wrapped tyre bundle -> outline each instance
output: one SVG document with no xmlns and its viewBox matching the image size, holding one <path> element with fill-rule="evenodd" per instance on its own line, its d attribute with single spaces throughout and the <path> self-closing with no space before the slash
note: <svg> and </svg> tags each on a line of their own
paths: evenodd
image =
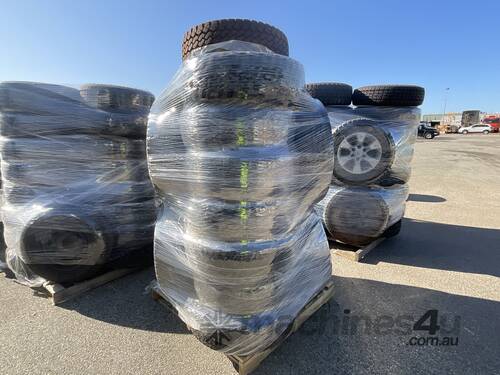
<svg viewBox="0 0 500 375">
<path fill-rule="evenodd" d="M 417 135 L 417 130 L 420 119 L 420 111 L 418 107 L 424 100 L 425 91 L 423 87 L 408 85 L 382 85 L 361 87 L 353 91 L 354 116 L 366 118 L 375 122 L 377 127 L 385 132 L 387 136 L 392 142 L 392 152 L 387 151 L 388 158 L 386 171 L 370 183 L 384 186 L 391 186 L 395 184 L 403 184 L 409 181 L 411 170 L 411 162 L 413 155 L 414 145 Z"/>
<path fill-rule="evenodd" d="M 364 246 L 383 235 L 387 235 L 387 230 L 391 227 L 390 235 L 396 235 L 400 227 L 400 222 L 404 214 L 405 203 L 408 196 L 408 186 L 400 185 L 391 188 L 361 187 L 338 187 L 332 185 L 326 197 L 317 206 L 318 210 L 322 217 L 324 225 L 332 239 L 351 245 Z"/>
<path fill-rule="evenodd" d="M 179 315 L 199 340 L 214 349 L 230 353 L 249 354 L 263 349 L 280 336 L 300 309 L 300 305 L 311 298 L 311 284 L 322 285 L 331 272 L 325 233 L 321 221 L 313 214 L 290 236 L 274 241 L 252 243 L 248 246 L 240 243 L 225 243 L 194 238 L 186 233 L 178 214 L 166 208 L 160 216 L 155 229 L 155 266 L 158 283 L 168 298 L 178 310 Z"/>
<path fill-rule="evenodd" d="M 0 90 L 0 120 L 2 124 L 2 135 L 9 137 L 23 137 L 27 138 L 68 134 L 85 134 L 122 136 L 143 139 L 145 135 L 147 118 L 154 96 L 146 91 L 116 86 L 90 84 L 83 86 L 81 90 L 58 85 L 30 82 L 2 82 Z M 67 121 L 60 121 L 62 115 Z"/>
<path fill-rule="evenodd" d="M 422 103 L 425 91 L 422 87 L 399 85 L 371 86 L 356 89 L 352 95 L 352 103 L 358 106 L 351 109 L 349 95 L 352 89 L 349 85 L 337 83 L 308 84 L 308 91 L 326 105 L 332 127 L 334 146 L 334 165 L 332 183 L 327 197 L 317 206 L 322 214 L 325 227 L 333 239 L 355 246 L 363 246 L 380 237 L 388 237 L 396 235 L 400 230 L 407 192 L 406 183 L 410 176 L 410 167 L 420 112 L 416 107 Z M 391 196 L 405 199 L 393 199 L 388 205 Z M 381 187 L 394 187 L 385 190 Z"/>
<path fill-rule="evenodd" d="M 96 274 L 109 264 L 139 253 L 146 255 L 152 245 L 155 214 L 154 190 L 148 177 L 144 138 L 146 129 L 147 109 L 153 98 L 151 94 L 135 89 L 109 87 L 107 100 L 91 100 L 94 86 L 105 91 L 104 85 L 87 85 L 81 91 L 63 86 L 24 82 L 5 82 L 0 84 L 0 130 L 3 137 L 1 147 L 5 205 L 3 211 L 7 248 L 6 261 L 21 282 L 37 287 L 46 280 L 63 283 L 80 281 Z M 121 123 L 125 128 L 116 131 L 111 126 L 115 113 L 119 113 Z M 131 97 L 131 101 L 124 100 L 123 95 Z"/>
<path fill-rule="evenodd" d="M 155 266 L 158 283 L 163 293 L 195 335 L 208 346 L 229 354 L 247 355 L 263 349 L 276 340 L 301 309 L 331 276 L 331 268 L 328 245 L 321 221 L 313 209 L 327 191 L 333 167 L 331 129 L 324 107 L 309 97 L 303 88 L 304 72 L 299 63 L 287 57 L 288 45 L 283 33 L 271 26 L 249 20 L 219 20 L 194 27 L 185 37 L 183 52 L 184 62 L 171 83 L 153 105 L 148 125 L 147 150 L 150 175 L 163 200 L 163 207 L 155 228 Z"/>
</svg>

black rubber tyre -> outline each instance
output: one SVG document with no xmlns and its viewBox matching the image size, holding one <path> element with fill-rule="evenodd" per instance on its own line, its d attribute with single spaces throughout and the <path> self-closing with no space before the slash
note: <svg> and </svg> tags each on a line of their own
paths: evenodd
<svg viewBox="0 0 500 375">
<path fill-rule="evenodd" d="M 278 54 L 288 56 L 289 50 L 287 37 L 282 31 L 270 25 L 256 21 L 244 19 L 222 19 L 220 20 L 209 21 L 195 26 L 185 33 L 182 44 L 182 58 L 184 59 L 194 50 L 212 44 L 233 40 L 237 40 L 259 44 L 263 45 Z"/>
<path fill-rule="evenodd" d="M 462 133 L 463 135 L 467 135 L 468 133 L 467 129 L 466 131 L 465 129 Z"/>
<path fill-rule="evenodd" d="M 50 281 L 62 283 L 80 281 L 93 275 L 101 269 L 107 249 L 106 241 L 95 224 L 89 219 L 80 218 L 75 215 L 64 212 L 50 212 L 36 217 L 24 226 L 20 242 L 20 253 L 30 269 L 38 275 Z M 89 258 L 87 264 L 58 264 L 49 262 L 53 257 L 78 262 L 85 258 Z M 47 259 L 48 263 L 42 263 Z"/>
<path fill-rule="evenodd" d="M 350 105 L 352 96 L 352 86 L 344 83 L 331 82 L 329 83 L 312 83 L 306 84 L 305 88 L 309 92 L 312 97 L 317 99 L 321 101 L 325 106 L 332 105 Z"/>
<path fill-rule="evenodd" d="M 254 246 L 248 249 L 241 245 L 239 250 L 234 246 L 235 250 L 231 251 L 189 246 L 188 257 L 193 260 L 195 276 L 194 285 L 198 299 L 202 304 L 229 314 L 242 315 L 252 315 L 268 309 L 280 301 L 283 281 L 279 276 L 285 274 L 289 270 L 291 255 L 289 248 L 278 242 L 276 247 L 266 247 L 273 241 L 269 241 L 260 246 Z"/>
<path fill-rule="evenodd" d="M 395 154 L 394 142 L 390 134 L 382 130 L 375 121 L 363 119 L 355 119 L 346 122 L 337 128 L 334 133 L 334 169 L 333 174 L 335 178 L 344 183 L 355 184 L 365 184 L 374 182 L 387 174 L 393 162 Z"/>
<path fill-rule="evenodd" d="M 424 138 L 427 139 L 432 139 L 434 138 L 434 134 L 429 132 L 430 133 L 425 133 Z"/>
<path fill-rule="evenodd" d="M 64 135 L 62 136 L 54 136 L 49 139 L 39 138 L 8 138 L 3 145 L 2 154 L 4 159 L 10 161 L 18 160 L 22 162 L 48 160 L 54 163 L 59 160 L 64 163 L 66 161 L 91 161 L 95 163 L 100 162 L 110 163 L 114 160 L 126 162 L 133 160 L 143 161 L 146 157 L 146 151 L 145 140 L 139 140 L 120 137 L 97 137 L 90 135 Z"/>
<path fill-rule="evenodd" d="M 49 116 L 53 115 L 58 116 L 70 116 L 81 111 L 85 112 L 90 109 L 82 102 L 79 92 L 76 89 L 64 86 L 32 82 L 0 82 L 0 112 L 8 112 Z"/>
<path fill-rule="evenodd" d="M 490 132 L 488 130 L 484 130 L 483 133 L 484 134 L 489 134 Z"/>
<path fill-rule="evenodd" d="M 234 52 L 230 57 L 217 54 L 209 54 L 203 58 L 203 63 L 199 65 L 192 77 L 192 89 L 191 96 L 195 101 L 204 100 L 212 100 L 235 99 L 241 104 L 253 99 L 259 106 L 268 105 L 273 107 L 280 106 L 291 107 L 297 99 L 290 93 L 290 89 L 300 88 L 302 84 L 303 66 L 295 60 L 282 56 L 263 53 L 249 54 L 245 52 Z"/>
<path fill-rule="evenodd" d="M 389 217 L 389 208 L 383 198 L 377 193 L 358 188 L 347 188 L 336 193 L 326 205 L 323 219 L 326 229 L 334 239 L 350 245 L 363 246 L 368 244 L 380 236 L 383 232 L 387 224 Z"/>
<path fill-rule="evenodd" d="M 399 220 L 399 221 L 395 223 L 388 228 L 386 230 L 383 234 L 382 237 L 389 238 L 393 237 L 399 234 L 400 233 L 402 224 L 402 220 Z"/>
<path fill-rule="evenodd" d="M 367 86 L 358 88 L 354 90 L 352 98 L 353 104 L 357 106 L 363 105 L 378 106 L 386 106 L 401 107 L 418 106 L 422 104 L 425 96 L 425 90 L 423 87 L 411 85 L 377 85 L 375 86 Z"/>
<path fill-rule="evenodd" d="M 80 87 L 80 95 L 86 103 L 92 107 L 112 112 L 115 111 L 119 112 L 123 111 L 127 112 L 132 111 L 148 111 L 154 101 L 154 95 L 149 92 L 131 88 L 119 86 L 98 84 L 86 84 Z"/>
</svg>

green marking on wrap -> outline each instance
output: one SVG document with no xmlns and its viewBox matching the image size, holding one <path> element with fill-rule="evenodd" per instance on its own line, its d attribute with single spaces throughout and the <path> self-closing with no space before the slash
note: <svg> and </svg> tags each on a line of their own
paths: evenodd
<svg viewBox="0 0 500 375">
<path fill-rule="evenodd" d="M 240 186 L 246 193 L 248 186 L 248 174 L 249 170 L 248 166 L 248 162 L 242 162 L 240 168 Z"/>
</svg>

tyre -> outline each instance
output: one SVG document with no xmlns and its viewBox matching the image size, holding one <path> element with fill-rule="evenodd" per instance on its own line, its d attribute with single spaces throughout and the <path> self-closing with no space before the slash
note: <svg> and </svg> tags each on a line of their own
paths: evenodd
<svg viewBox="0 0 500 375">
<path fill-rule="evenodd" d="M 85 105 L 79 96 L 78 90 L 64 86 L 32 82 L 2 82 L 0 85 L 0 112 L 27 113 L 41 115 L 70 115 L 81 110 L 85 110 Z"/>
<path fill-rule="evenodd" d="M 389 208 L 384 199 L 374 191 L 357 188 L 348 188 L 340 191 L 333 195 L 330 200 L 325 206 L 323 217 L 324 223 L 327 230 L 334 239 L 350 245 L 363 246 L 368 244 L 380 236 L 385 230 L 389 217 Z"/>
<path fill-rule="evenodd" d="M 366 184 L 374 182 L 388 172 L 393 162 L 395 154 L 394 142 L 390 134 L 385 132 L 379 127 L 377 122 L 364 119 L 355 119 L 346 122 L 337 128 L 333 134 L 334 142 L 334 177 L 344 183 L 353 184 Z"/>
<path fill-rule="evenodd" d="M 215 240 L 229 242 L 271 240 L 278 236 L 282 236 L 289 232 L 297 223 L 293 216 L 303 217 L 306 207 L 300 204 L 292 208 L 277 201 L 257 202 L 231 202 L 219 200 L 206 200 L 191 200 L 184 205 L 185 216 L 187 223 L 187 230 L 191 235 L 209 240 Z"/>
<path fill-rule="evenodd" d="M 353 104 L 357 106 L 384 106 L 403 107 L 418 106 L 422 104 L 425 96 L 425 89 L 422 87 L 410 85 L 378 85 L 376 86 L 367 86 L 358 88 L 354 90 L 352 98 Z"/>
<path fill-rule="evenodd" d="M 31 270 L 38 275 L 50 281 L 61 283 L 80 281 L 93 275 L 101 269 L 107 250 L 106 241 L 96 223 L 89 219 L 66 212 L 49 211 L 33 219 L 24 226 L 21 236 L 19 249 L 21 257 Z"/>
<path fill-rule="evenodd" d="M 80 94 L 86 104 L 92 107 L 106 111 L 113 112 L 134 112 L 138 111 L 143 112 L 148 112 L 154 100 L 154 95 L 146 91 L 126 87 L 110 85 L 96 84 L 86 84 L 80 87 Z"/>
<path fill-rule="evenodd" d="M 190 98 L 196 102 L 208 100 L 233 100 L 242 104 L 254 103 L 260 106 L 283 107 L 289 108 L 295 105 L 296 97 L 289 92 L 291 88 L 300 89 L 303 85 L 303 66 L 295 60 L 284 56 L 266 53 L 249 53 L 241 51 L 234 52 L 229 55 L 213 53 L 202 56 L 188 83 L 191 87 L 189 91 Z"/>
<path fill-rule="evenodd" d="M 5 141 L 1 146 L 2 156 L 5 160 L 11 161 L 16 160 L 23 162 L 48 160 L 54 163 L 58 161 L 63 163 L 67 161 L 80 162 L 86 162 L 91 161 L 96 163 L 101 162 L 108 163 L 109 167 L 113 161 L 145 160 L 146 156 L 146 149 L 145 140 L 138 140 L 119 137 L 99 137 L 88 135 L 67 135 L 65 136 L 54 136 L 49 139 L 37 138 L 11 138 Z"/>
<path fill-rule="evenodd" d="M 463 130 L 462 133 L 463 134 L 465 135 L 469 133 L 468 132 L 467 130 Z"/>
<path fill-rule="evenodd" d="M 385 231 L 382 236 L 382 237 L 389 238 L 393 237 L 399 234 L 401 229 L 402 224 L 402 220 L 399 220 L 388 228 Z"/>
<path fill-rule="evenodd" d="M 325 106 L 334 105 L 350 105 L 352 96 L 352 86 L 342 83 L 331 82 L 329 83 L 314 83 L 306 84 L 305 88 L 313 98 L 320 100 Z"/>
<path fill-rule="evenodd" d="M 281 301 L 283 288 L 283 276 L 289 269 L 292 257 L 292 250 L 296 247 L 284 246 L 290 245 L 290 241 L 265 241 L 261 242 L 250 242 L 246 245 L 241 245 L 237 243 L 219 243 L 221 248 L 207 247 L 193 243 L 186 243 L 186 252 L 193 266 L 194 280 L 194 286 L 200 303 L 213 309 L 236 315 L 247 315 L 256 314 L 269 309 Z"/>
<path fill-rule="evenodd" d="M 432 133 L 425 133 L 424 137 L 427 139 L 432 139 L 434 138 L 434 134 Z"/>
<path fill-rule="evenodd" d="M 25 112 L 11 113 L 0 113 L 0 131 L 2 136 L 9 137 L 38 138 L 50 137 L 63 135 L 86 134 L 91 134 L 132 137 L 140 139 L 144 139 L 146 135 L 147 116 L 146 112 L 129 113 L 125 114 L 100 111 L 88 107 L 86 108 L 74 108 L 71 114 L 71 121 L 61 121 L 61 115 L 44 115 L 42 116 Z M 65 103 L 61 102 L 59 108 L 63 108 Z"/>
<path fill-rule="evenodd" d="M 275 53 L 287 56 L 289 51 L 288 41 L 284 33 L 278 29 L 270 25 L 256 21 L 244 19 L 222 19 L 203 23 L 195 26 L 185 33 L 182 43 L 182 59 L 186 59 L 191 52 L 197 49 L 208 45 L 232 40 L 236 40 L 254 43 L 262 45 L 268 48 Z"/>
<path fill-rule="evenodd" d="M 488 134 L 491 132 L 487 130 L 485 130 L 484 129 L 483 134 Z"/>
</svg>

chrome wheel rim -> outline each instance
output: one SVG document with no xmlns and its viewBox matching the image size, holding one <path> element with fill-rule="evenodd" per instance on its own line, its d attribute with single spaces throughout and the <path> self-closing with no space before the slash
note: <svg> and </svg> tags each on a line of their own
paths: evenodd
<svg viewBox="0 0 500 375">
<path fill-rule="evenodd" d="M 375 169 L 382 159 L 382 147 L 380 141 L 370 133 L 362 132 L 356 132 L 349 135 L 342 140 L 337 151 L 337 159 L 340 166 L 345 170 L 352 174 L 358 175 L 367 173 Z"/>
</svg>

